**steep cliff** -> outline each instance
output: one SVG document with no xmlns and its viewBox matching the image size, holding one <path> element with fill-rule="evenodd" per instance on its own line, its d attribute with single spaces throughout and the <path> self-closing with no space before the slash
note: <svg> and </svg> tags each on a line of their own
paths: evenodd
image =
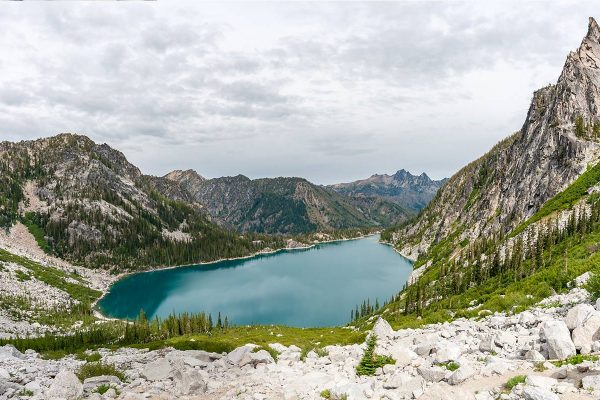
<svg viewBox="0 0 600 400">
<path fill-rule="evenodd" d="M 393 232 L 390 237 L 406 255 L 416 258 L 420 255 L 425 256 L 432 245 L 444 240 L 455 244 L 482 236 L 501 236 L 507 234 L 518 224 L 535 213 L 544 203 L 566 187 L 585 171 L 589 164 L 598 159 L 598 142 L 600 138 L 600 117 L 598 105 L 600 101 L 600 30 L 595 20 L 590 19 L 588 31 L 578 50 L 569 54 L 557 83 L 535 92 L 525 122 L 520 130 L 498 144 L 482 157 L 466 166 L 448 180 L 421 214 L 414 224 Z"/>
</svg>

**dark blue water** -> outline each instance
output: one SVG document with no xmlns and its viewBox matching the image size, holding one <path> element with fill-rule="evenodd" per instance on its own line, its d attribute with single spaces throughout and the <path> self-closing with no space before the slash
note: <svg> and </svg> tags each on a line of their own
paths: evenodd
<svg viewBox="0 0 600 400">
<path fill-rule="evenodd" d="M 411 263 L 396 253 L 391 247 L 379 244 L 377 235 L 358 240 L 322 244 L 310 249 L 280 252 L 248 259 L 225 261 L 212 264 L 178 268 L 131 275 L 115 283 L 108 294 L 99 303 L 99 307 L 106 315 L 120 318 L 135 317 L 142 308 L 151 318 L 157 315 L 163 317 L 174 312 L 210 312 L 215 320 L 218 312 L 227 316 L 230 322 L 237 325 L 250 324 L 279 324 L 302 327 L 334 326 L 348 323 L 352 309 L 368 297 L 373 304 L 376 299 L 382 302 L 398 292 L 403 286 L 412 270 Z"/>
</svg>

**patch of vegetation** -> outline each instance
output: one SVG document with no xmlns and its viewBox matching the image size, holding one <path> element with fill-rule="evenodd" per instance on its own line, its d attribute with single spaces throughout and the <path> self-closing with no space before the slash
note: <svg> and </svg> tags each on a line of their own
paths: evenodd
<svg viewBox="0 0 600 400">
<path fill-rule="evenodd" d="M 443 363 L 439 363 L 438 365 L 445 368 L 450 371 L 455 371 L 460 368 L 460 364 L 459 364 L 455 362 L 451 361 L 449 362 Z"/>
<path fill-rule="evenodd" d="M 331 393 L 329 389 L 324 389 L 326 390 L 321 391 L 320 396 L 321 397 L 325 399 L 330 399 L 331 397 Z"/>
<path fill-rule="evenodd" d="M 45 233 L 43 229 L 38 225 L 38 218 L 36 213 L 31 212 L 27 212 L 24 216 L 21 217 L 21 222 L 27 227 L 29 231 L 34 237 L 39 247 L 47 254 L 51 254 L 52 250 L 47 241 L 45 237 Z"/>
<path fill-rule="evenodd" d="M 20 270 L 16 270 L 15 273 L 16 277 L 19 282 L 23 282 L 31 280 L 31 276 L 28 274 Z"/>
<path fill-rule="evenodd" d="M 526 375 L 518 375 L 511 378 L 505 383 L 505 387 L 506 389 L 511 390 L 516 386 L 519 384 L 524 383 L 526 379 Z"/>
<path fill-rule="evenodd" d="M 101 296 L 101 292 L 96 290 L 91 289 L 84 284 L 81 277 L 72 273 L 68 273 L 58 269 L 44 266 L 26 258 L 15 255 L 0 248 L 0 261 L 5 262 L 12 262 L 28 269 L 35 278 L 49 285 L 67 292 L 73 299 L 85 303 L 91 303 Z"/>
<path fill-rule="evenodd" d="M 261 346 L 254 348 L 252 352 L 256 352 L 255 353 L 261 350 L 264 350 L 268 352 L 275 361 L 277 361 L 279 354 L 280 353 L 268 345 L 266 346 Z"/>
<path fill-rule="evenodd" d="M 114 365 L 100 362 L 88 362 L 80 367 L 76 374 L 82 382 L 88 378 L 106 375 L 115 376 L 124 382 L 126 379 L 126 377 L 122 371 L 116 369 Z"/>
<path fill-rule="evenodd" d="M 584 286 L 585 288 L 590 294 L 592 298 L 600 298 L 600 273 L 593 273 L 590 277 L 587 282 Z"/>
<path fill-rule="evenodd" d="M 32 390 L 26 389 L 22 389 L 18 394 L 19 396 L 24 397 L 30 397 L 34 395 L 34 392 Z"/>
<path fill-rule="evenodd" d="M 575 365 L 583 363 L 585 361 L 590 361 L 594 362 L 599 360 L 599 357 L 595 355 L 587 355 L 577 354 L 566 359 L 552 362 L 555 366 L 560 367 L 566 365 Z"/>
<path fill-rule="evenodd" d="M 546 370 L 547 369 L 543 362 L 539 362 L 535 364 L 534 370 L 537 372 L 542 372 Z"/>
<path fill-rule="evenodd" d="M 395 360 L 391 357 L 379 355 L 375 354 L 375 349 L 377 337 L 373 334 L 369 338 L 367 342 L 367 347 L 364 352 L 363 356 L 359 364 L 356 369 L 357 376 L 366 375 L 370 376 L 374 375 L 377 369 L 382 367 L 387 364 L 394 364 Z"/>
<path fill-rule="evenodd" d="M 98 386 L 94 391 L 94 392 L 99 394 L 102 395 L 106 393 L 111 387 L 110 385 L 105 384 Z"/>
<path fill-rule="evenodd" d="M 87 362 L 97 362 L 101 360 L 101 355 L 97 352 L 93 352 L 88 354 L 84 352 L 79 352 L 76 354 L 76 358 Z"/>
</svg>

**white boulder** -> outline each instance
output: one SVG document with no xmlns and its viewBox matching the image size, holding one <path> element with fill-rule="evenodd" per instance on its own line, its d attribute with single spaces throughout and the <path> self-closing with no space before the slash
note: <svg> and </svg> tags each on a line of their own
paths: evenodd
<svg viewBox="0 0 600 400">
<path fill-rule="evenodd" d="M 395 332 L 387 321 L 379 316 L 373 327 L 372 332 L 380 339 L 389 339 L 395 337 Z"/>
<path fill-rule="evenodd" d="M 581 350 L 582 353 L 591 353 L 593 342 L 599 340 L 600 340 L 600 313 L 593 311 L 593 313 L 583 322 L 572 331 L 572 339 L 576 349 Z"/>
<path fill-rule="evenodd" d="M 63 370 L 53 379 L 47 392 L 46 395 L 49 399 L 74 400 L 79 399 L 83 394 L 83 386 L 76 375 L 71 371 Z"/>
<path fill-rule="evenodd" d="M 565 319 L 565 322 L 569 330 L 573 330 L 579 326 L 595 311 L 594 307 L 588 304 L 578 304 L 569 310 Z"/>
<path fill-rule="evenodd" d="M 528 400 L 560 400 L 559 396 L 554 393 L 548 389 L 534 386 L 525 386 L 522 391 L 523 399 Z"/>
<path fill-rule="evenodd" d="M 541 340 L 546 342 L 549 356 L 550 359 L 565 359 L 575 354 L 576 352 L 575 346 L 571 338 L 569 330 L 563 321 L 555 320 L 550 320 L 543 323 L 540 330 L 540 336 Z"/>
</svg>

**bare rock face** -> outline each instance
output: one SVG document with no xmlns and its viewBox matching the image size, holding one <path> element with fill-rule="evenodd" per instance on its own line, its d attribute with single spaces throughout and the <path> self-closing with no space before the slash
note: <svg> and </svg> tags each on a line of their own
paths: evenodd
<svg viewBox="0 0 600 400">
<path fill-rule="evenodd" d="M 578 50 L 569 54 L 557 83 L 535 92 L 526 120 L 520 130 L 498 144 L 482 157 L 466 166 L 447 181 L 415 223 L 394 233 L 393 237 L 406 254 L 414 258 L 423 253 L 433 244 L 458 231 L 456 242 L 482 235 L 502 234 L 509 231 L 540 208 L 542 204 L 562 190 L 582 173 L 590 162 L 597 158 L 600 138 L 594 133 L 600 123 L 600 35 L 597 23 L 590 18 L 589 29 Z"/>
</svg>

